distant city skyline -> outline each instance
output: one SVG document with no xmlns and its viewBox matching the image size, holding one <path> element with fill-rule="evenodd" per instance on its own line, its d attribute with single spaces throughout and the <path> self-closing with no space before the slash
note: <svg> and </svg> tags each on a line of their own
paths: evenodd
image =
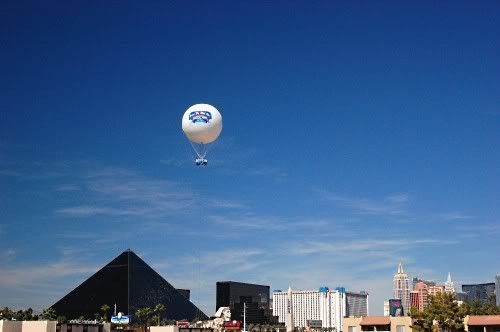
<svg viewBox="0 0 500 332">
<path fill-rule="evenodd" d="M 268 285 L 273 289 L 313 289 L 324 284 L 369 292 L 370 314 L 382 315 L 384 301 L 392 295 L 391 281 L 400 260 L 409 274 L 443 283 L 451 271 L 455 285 L 491 282 L 500 271 L 500 204 L 500 148 L 499 42 L 498 41 L 500 1 L 462 2 L 245 1 L 68 2 L 2 1 L 0 38 L 2 47 L 0 66 L 0 300 L 2 306 L 42 309 L 53 303 L 129 247 L 176 288 L 190 290 L 191 302 L 208 314 L 213 314 L 217 280 L 229 280 Z M 221 111 L 223 132 L 207 155 L 208 166 L 196 168 L 192 149 L 180 125 L 185 111 L 196 103 L 209 103 Z"/>
</svg>

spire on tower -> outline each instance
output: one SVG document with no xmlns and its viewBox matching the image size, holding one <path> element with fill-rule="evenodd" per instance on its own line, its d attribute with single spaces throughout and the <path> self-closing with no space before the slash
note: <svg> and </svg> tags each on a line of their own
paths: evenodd
<svg viewBox="0 0 500 332">
<path fill-rule="evenodd" d="M 401 260 L 398 266 L 398 270 L 397 273 L 400 274 L 404 273 L 404 269 L 403 268 Z"/>
<path fill-rule="evenodd" d="M 455 289 L 453 281 L 451 279 L 451 274 L 449 271 L 448 275 L 447 280 L 445 283 L 445 292 L 450 293 L 455 293 Z"/>
</svg>

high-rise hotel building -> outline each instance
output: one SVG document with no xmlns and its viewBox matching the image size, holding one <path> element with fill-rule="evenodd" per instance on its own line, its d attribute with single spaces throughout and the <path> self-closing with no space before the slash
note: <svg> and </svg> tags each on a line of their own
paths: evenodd
<svg viewBox="0 0 500 332">
<path fill-rule="evenodd" d="M 368 316 L 368 294 L 364 292 L 350 292 L 340 287 L 335 290 L 331 290 L 327 287 L 322 287 L 318 290 L 312 291 L 293 291 L 285 292 L 277 291 L 273 292 L 273 316 L 279 316 L 279 322 L 285 322 L 287 315 L 287 309 L 291 307 L 294 327 L 305 327 L 309 326 L 311 321 L 321 321 L 322 328 L 336 328 L 337 331 L 341 331 L 343 317 L 352 316 Z M 291 295 L 291 301 L 288 300 Z"/>
<path fill-rule="evenodd" d="M 400 261 L 397 272 L 394 276 L 393 281 L 393 298 L 401 300 L 403 307 L 404 314 L 407 315 L 410 308 L 410 294 L 409 279 L 407 273 L 405 273 L 401 262 Z"/>
<path fill-rule="evenodd" d="M 447 279 L 444 285 L 444 291 L 447 293 L 451 293 L 455 294 L 456 292 L 455 288 L 454 283 L 451 278 L 451 274 L 449 271 Z"/>
<path fill-rule="evenodd" d="M 426 306 L 427 306 L 428 300 L 428 285 L 423 282 L 419 282 L 414 285 L 414 290 L 410 292 L 411 307 L 420 310 L 418 311 L 423 311 Z"/>
</svg>

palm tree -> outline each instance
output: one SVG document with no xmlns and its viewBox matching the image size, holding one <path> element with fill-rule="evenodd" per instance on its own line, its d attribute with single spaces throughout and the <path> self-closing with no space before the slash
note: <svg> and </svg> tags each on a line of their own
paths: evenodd
<svg viewBox="0 0 500 332">
<path fill-rule="evenodd" d="M 100 309 L 102 313 L 104 321 L 107 322 L 108 315 L 110 308 L 111 307 L 107 304 L 103 304 Z"/>
<path fill-rule="evenodd" d="M 165 306 L 163 304 L 159 303 L 160 304 L 157 304 L 153 310 L 153 312 L 156 316 L 157 320 L 157 325 L 160 326 L 161 317 L 161 313 L 165 310 Z"/>
<path fill-rule="evenodd" d="M 150 319 L 154 312 L 152 311 L 154 310 L 149 307 L 145 307 L 141 308 L 138 308 L 135 313 L 135 315 L 138 319 L 143 330 L 143 332 L 147 332 L 147 327 Z"/>
</svg>

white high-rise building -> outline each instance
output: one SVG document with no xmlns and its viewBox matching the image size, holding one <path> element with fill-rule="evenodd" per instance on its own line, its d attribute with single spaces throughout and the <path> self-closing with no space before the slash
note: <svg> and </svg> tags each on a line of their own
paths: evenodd
<svg viewBox="0 0 500 332">
<path fill-rule="evenodd" d="M 390 316 L 390 311 L 389 302 L 390 301 L 386 300 L 385 299 L 383 307 L 384 309 L 384 316 Z"/>
<path fill-rule="evenodd" d="M 405 273 L 401 262 L 400 261 L 397 272 L 394 276 L 393 281 L 393 298 L 401 299 L 402 305 L 404 310 L 404 314 L 407 315 L 410 308 L 410 296 L 409 279 L 407 274 Z"/>
<path fill-rule="evenodd" d="M 444 285 L 444 291 L 447 293 L 454 293 L 456 292 L 453 281 L 451 279 L 451 275 L 449 271 L 448 275 L 447 280 Z"/>
<path fill-rule="evenodd" d="M 285 319 L 286 331 L 289 332 L 293 331 L 295 324 L 294 326 L 293 309 L 293 296 L 291 288 L 291 286 L 290 285 L 287 293 L 286 304 L 287 302 L 286 309 L 286 317 Z"/>
<path fill-rule="evenodd" d="M 297 291 L 279 292 L 273 292 L 273 316 L 279 316 L 279 322 L 285 322 L 293 316 L 293 327 L 308 327 L 308 321 L 321 321 L 322 328 L 336 328 L 336 331 L 341 331 L 342 327 L 342 319 L 349 314 L 353 316 L 360 316 L 368 314 L 368 294 L 347 292 L 343 289 L 337 290 L 329 290 L 326 286 L 317 291 Z M 292 300 L 290 304 L 288 300 L 290 292 Z M 347 304 L 349 299 L 353 302 L 352 305 Z M 291 315 L 287 311 L 291 308 Z M 361 299 L 364 298 L 364 303 Z"/>
</svg>

